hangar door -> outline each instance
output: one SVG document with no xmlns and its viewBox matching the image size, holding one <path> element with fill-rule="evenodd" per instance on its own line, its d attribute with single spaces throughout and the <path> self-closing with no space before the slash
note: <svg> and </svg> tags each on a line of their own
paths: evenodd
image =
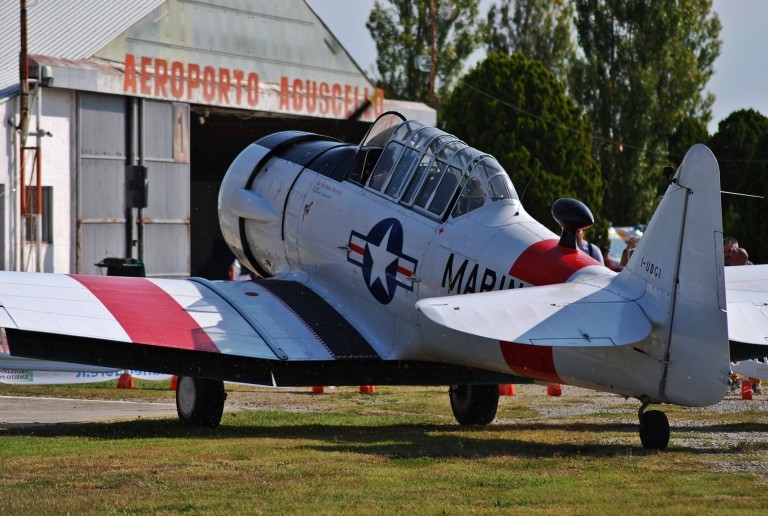
<svg viewBox="0 0 768 516">
<path fill-rule="evenodd" d="M 77 272 L 85 274 L 105 273 L 94 265 L 107 257 L 138 258 L 141 244 L 147 277 L 187 277 L 190 271 L 190 203 L 188 105 L 160 101 L 129 99 L 119 96 L 90 93 L 78 93 L 78 172 L 77 191 L 78 207 Z M 125 197 L 125 180 L 126 166 L 140 164 L 140 159 L 147 168 L 148 192 L 147 207 L 142 210 L 143 229 L 138 228 L 138 211 L 126 222 Z"/>
</svg>

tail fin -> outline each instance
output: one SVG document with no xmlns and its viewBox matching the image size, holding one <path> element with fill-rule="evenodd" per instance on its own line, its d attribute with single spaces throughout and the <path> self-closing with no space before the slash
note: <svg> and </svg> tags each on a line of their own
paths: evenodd
<svg viewBox="0 0 768 516">
<path fill-rule="evenodd" d="M 660 398 L 678 404 L 709 404 L 701 401 L 709 396 L 712 404 L 722 398 L 725 388 L 721 378 L 727 370 L 729 362 L 723 260 L 719 168 L 713 153 L 705 145 L 696 145 L 689 150 L 662 199 L 643 237 L 617 281 L 626 290 L 643 292 L 638 302 L 654 325 L 662 329 L 660 335 L 665 343 L 664 357 L 665 369 L 660 386 Z M 690 397 L 691 391 L 696 393 L 696 403 Z"/>
</svg>

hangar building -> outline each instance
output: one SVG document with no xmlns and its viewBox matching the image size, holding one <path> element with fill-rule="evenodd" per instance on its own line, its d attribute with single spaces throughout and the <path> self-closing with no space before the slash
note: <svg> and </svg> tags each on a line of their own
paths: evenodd
<svg viewBox="0 0 768 516">
<path fill-rule="evenodd" d="M 429 123 L 435 123 L 435 111 L 422 104 L 385 99 L 304 0 L 87 0 L 75 2 L 27 1 L 1 0 L 6 15 L 0 23 L 0 113 L 5 135 L 0 145 L 0 269 L 90 274 L 104 273 L 96 264 L 108 257 L 136 258 L 145 263 L 147 276 L 224 278 L 233 258 L 219 231 L 216 205 L 219 184 L 233 158 L 250 143 L 266 134 L 287 129 L 324 133 L 349 142 L 359 141 L 376 115 L 391 108 Z M 26 32 L 30 93 L 25 96 L 19 62 Z M 373 103 L 357 120 L 349 117 L 368 98 Z M 29 127 L 26 141 L 21 137 L 25 117 Z"/>
</svg>

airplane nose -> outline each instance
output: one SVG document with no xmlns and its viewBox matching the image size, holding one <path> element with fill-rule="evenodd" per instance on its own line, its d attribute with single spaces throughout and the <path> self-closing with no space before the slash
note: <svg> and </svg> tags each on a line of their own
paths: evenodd
<svg viewBox="0 0 768 516">
<path fill-rule="evenodd" d="M 281 249 L 283 211 L 285 200 L 296 178 L 302 169 L 324 152 L 341 144 L 336 139 L 299 131 L 285 131 L 267 136 L 253 143 L 241 152 L 229 168 L 221 184 L 218 200 L 218 211 L 221 230 L 225 240 L 237 259 L 254 271 L 263 276 L 273 276 L 275 265 L 281 263 L 285 257 L 276 255 L 275 249 Z"/>
</svg>

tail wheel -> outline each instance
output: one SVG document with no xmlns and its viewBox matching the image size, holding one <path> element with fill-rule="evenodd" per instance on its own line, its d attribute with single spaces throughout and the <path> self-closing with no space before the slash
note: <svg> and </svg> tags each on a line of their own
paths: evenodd
<svg viewBox="0 0 768 516">
<path fill-rule="evenodd" d="M 499 390 L 498 385 L 452 385 L 449 390 L 452 411 L 457 422 L 462 425 L 486 425 L 492 422 L 495 417 L 497 411 L 499 398 Z"/>
<path fill-rule="evenodd" d="M 176 394 L 176 403 L 179 420 L 185 425 L 207 427 L 211 428 L 219 426 L 222 416 L 226 394 L 222 381 L 180 376 L 177 381 Z"/>
<path fill-rule="evenodd" d="M 643 447 L 647 449 L 666 449 L 668 445 L 670 437 L 670 428 L 667 416 L 663 411 L 653 410 L 652 411 L 644 412 L 640 415 L 640 437 Z"/>
</svg>

